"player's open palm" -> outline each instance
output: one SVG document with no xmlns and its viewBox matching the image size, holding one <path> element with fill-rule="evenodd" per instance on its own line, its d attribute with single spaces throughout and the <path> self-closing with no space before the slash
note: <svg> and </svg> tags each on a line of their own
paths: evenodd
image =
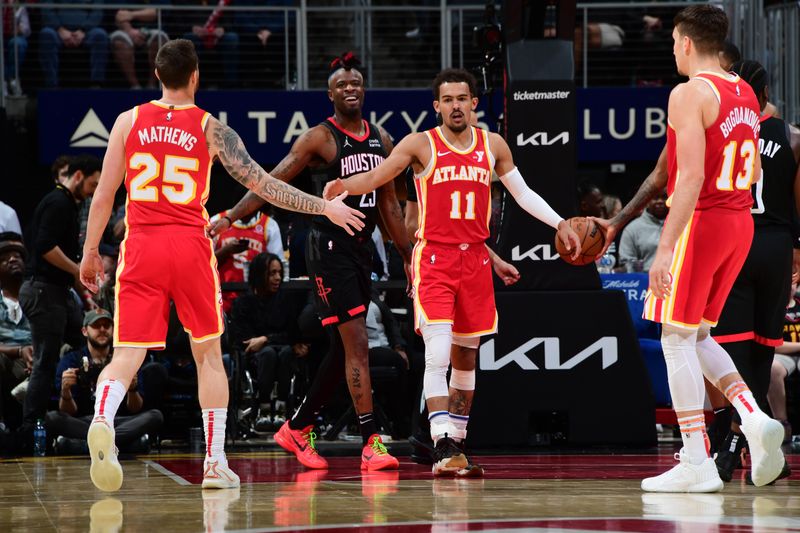
<svg viewBox="0 0 800 533">
<path fill-rule="evenodd" d="M 354 235 L 354 230 L 359 231 L 365 227 L 364 220 L 365 216 L 363 213 L 348 206 L 344 203 L 344 199 L 348 196 L 346 191 L 336 196 L 333 200 L 326 201 L 325 211 L 322 213 L 334 223 L 342 227 L 350 236 Z"/>
<path fill-rule="evenodd" d="M 102 260 L 97 250 L 92 250 L 83 256 L 80 266 L 80 282 L 89 290 L 93 293 L 97 293 L 99 288 L 99 284 L 103 282 L 104 278 L 104 270 Z"/>
<path fill-rule="evenodd" d="M 672 276 L 669 270 L 672 260 L 672 252 L 662 252 L 659 248 L 649 271 L 649 289 L 657 299 L 665 299 L 671 294 Z"/>
<path fill-rule="evenodd" d="M 337 196 L 345 192 L 346 190 L 343 182 L 340 177 L 335 180 L 333 180 L 327 183 L 323 191 L 323 198 L 327 200 L 333 200 Z"/>
<path fill-rule="evenodd" d="M 607 251 L 610 246 L 614 241 L 618 232 L 619 228 L 609 220 L 595 217 L 587 217 L 591 220 L 599 227 L 605 238 L 605 244 L 601 251 L 597 254 L 596 259 L 601 258 Z"/>
<path fill-rule="evenodd" d="M 557 233 L 558 237 L 566 246 L 568 251 L 571 251 L 571 259 L 577 259 L 581 252 L 580 240 L 575 232 L 570 225 L 570 224 L 563 220 L 559 223 Z"/>
</svg>

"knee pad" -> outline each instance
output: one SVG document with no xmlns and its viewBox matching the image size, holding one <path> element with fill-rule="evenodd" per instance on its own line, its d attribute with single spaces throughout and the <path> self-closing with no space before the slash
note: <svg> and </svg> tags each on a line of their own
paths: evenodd
<svg viewBox="0 0 800 533">
<path fill-rule="evenodd" d="M 446 375 L 450 362 L 450 348 L 452 341 L 452 324 L 423 324 L 420 329 L 425 343 L 425 369 L 423 381 L 423 390 L 426 399 L 449 396 Z"/>
<path fill-rule="evenodd" d="M 460 370 L 453 368 L 451 371 L 451 375 L 449 384 L 452 388 L 464 391 L 471 391 L 475 389 L 476 374 L 476 370 Z"/>
<path fill-rule="evenodd" d="M 674 411 L 679 412 L 698 410 L 702 410 L 704 406 L 705 393 L 703 375 L 696 350 L 697 333 L 692 330 L 664 326 L 662 334 L 662 346 L 667 369 L 668 380 Z"/>
</svg>

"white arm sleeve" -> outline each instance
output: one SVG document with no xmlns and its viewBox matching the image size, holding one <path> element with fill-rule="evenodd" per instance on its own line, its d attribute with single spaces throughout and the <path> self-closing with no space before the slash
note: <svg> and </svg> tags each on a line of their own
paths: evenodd
<svg viewBox="0 0 800 533">
<path fill-rule="evenodd" d="M 530 214 L 544 223 L 556 229 L 563 218 L 558 215 L 541 196 L 528 187 L 516 166 L 514 169 L 499 178 L 501 182 L 505 185 L 514 198 L 518 205 Z"/>
</svg>

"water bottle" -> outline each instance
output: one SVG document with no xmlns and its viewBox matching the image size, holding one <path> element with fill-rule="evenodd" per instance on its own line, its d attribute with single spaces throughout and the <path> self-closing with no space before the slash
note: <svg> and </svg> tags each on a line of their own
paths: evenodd
<svg viewBox="0 0 800 533">
<path fill-rule="evenodd" d="M 47 439 L 46 441 L 46 430 L 43 423 L 42 419 L 37 419 L 34 429 L 34 456 L 39 457 L 45 456 Z"/>
<path fill-rule="evenodd" d="M 603 256 L 596 261 L 597 269 L 599 273 L 611 273 L 615 264 L 616 260 L 610 253 L 606 252 Z"/>
</svg>

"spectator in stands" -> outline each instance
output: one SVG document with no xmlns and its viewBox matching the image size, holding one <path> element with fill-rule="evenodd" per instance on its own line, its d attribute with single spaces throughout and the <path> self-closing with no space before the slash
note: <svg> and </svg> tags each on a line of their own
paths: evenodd
<svg viewBox="0 0 800 533">
<path fill-rule="evenodd" d="M 583 181 L 578 184 L 577 191 L 578 195 L 578 211 L 580 216 L 592 216 L 605 218 L 604 196 L 598 186 L 588 181 Z"/>
<path fill-rule="evenodd" d="M 140 89 L 141 85 L 137 76 L 135 65 L 135 49 L 145 49 L 148 57 L 148 73 L 146 85 L 148 89 L 154 89 L 158 86 L 155 76 L 155 59 L 158 48 L 169 39 L 167 34 L 155 27 L 158 15 L 155 7 L 144 7 L 134 10 L 122 9 L 118 10 L 115 15 L 116 30 L 110 35 L 111 48 L 115 60 L 131 89 Z M 149 5 L 164 5 L 169 3 L 165 0 L 148 0 Z"/>
<path fill-rule="evenodd" d="M 229 2 L 225 1 L 215 2 L 207 0 L 173 0 L 171 5 L 216 6 L 214 10 L 202 9 L 194 11 L 174 10 L 169 11 L 167 31 L 171 36 L 180 36 L 193 42 L 201 64 L 209 66 L 209 70 L 213 71 L 221 68 L 226 87 L 238 85 L 239 46 L 240 40 L 238 34 L 231 30 L 234 16 L 232 12 L 226 12 L 225 7 Z M 203 80 L 212 80 L 211 86 L 218 84 L 218 76 L 215 71 L 211 76 L 204 75 Z"/>
<path fill-rule="evenodd" d="M 243 349 L 245 356 L 255 360 L 257 367 L 258 393 L 260 414 L 256 422 L 256 429 L 260 431 L 276 430 L 286 421 L 286 403 L 288 398 L 291 378 L 296 368 L 295 359 L 308 355 L 309 345 L 300 341 L 298 318 L 306 298 L 301 298 L 281 290 L 283 275 L 283 266 L 279 257 L 273 254 L 260 253 L 250 262 L 248 281 L 252 291 L 237 298 L 233 305 L 231 326 L 234 345 Z M 271 393 L 277 382 L 277 395 L 273 413 Z"/>
<path fill-rule="evenodd" d="M 607 217 L 612 218 L 616 216 L 622 209 L 622 204 L 620 199 L 618 196 L 609 194 L 604 195 L 603 203 L 606 214 Z"/>
<path fill-rule="evenodd" d="M 53 162 L 51 166 L 51 175 L 53 182 L 57 185 L 61 184 L 62 186 L 66 182 L 69 176 L 69 164 L 73 156 L 65 155 L 59 155 Z"/>
<path fill-rule="evenodd" d="M 280 229 L 274 218 L 258 210 L 249 220 L 238 220 L 232 223 L 228 232 L 214 237 L 215 253 L 218 264 L 218 269 L 221 283 L 243 283 L 247 281 L 250 261 L 259 254 L 266 251 L 280 258 L 284 258 L 284 252 Z M 234 301 L 239 293 L 235 291 L 222 289 L 223 309 L 226 313 L 230 313 Z M 213 224 L 221 218 L 229 218 L 226 211 L 222 211 L 210 219 Z M 268 210 L 268 205 L 263 209 Z"/>
<path fill-rule="evenodd" d="M 99 87 L 105 82 L 106 68 L 108 58 L 109 42 L 108 34 L 101 26 L 104 12 L 101 7 L 105 0 L 52 0 L 52 4 L 84 4 L 87 9 L 49 8 L 42 10 L 42 21 L 43 27 L 40 33 L 39 57 L 44 77 L 45 88 L 54 88 L 59 86 L 59 55 L 62 48 L 72 48 L 85 47 L 89 49 L 90 82 L 93 87 Z"/>
<path fill-rule="evenodd" d="M 6 51 L 4 70 L 4 84 L 2 89 L 4 93 L 16 96 L 22 95 L 22 89 L 20 83 L 20 70 L 26 54 L 31 30 L 28 13 L 25 6 L 12 7 L 13 0 L 3 0 L 2 12 L 3 35 L 8 38 L 5 43 Z"/>
<path fill-rule="evenodd" d="M 87 343 L 79 349 L 65 354 L 60 360 L 56 371 L 55 382 L 56 389 L 60 392 L 58 410 L 47 412 L 47 434 L 56 439 L 55 448 L 56 453 L 89 453 L 85 439 L 93 416 L 97 379 L 101 371 L 110 361 L 112 356 L 113 320 L 108 310 L 88 311 L 83 321 L 83 332 Z M 149 436 L 157 433 L 163 422 L 163 414 L 155 409 L 142 412 L 143 398 L 138 376 L 134 375 L 127 392 L 125 405 L 129 416 L 118 416 L 114 419 L 116 445 L 123 451 L 149 452 Z"/>
<path fill-rule="evenodd" d="M 34 352 L 34 362 L 24 406 L 24 432 L 31 431 L 36 420 L 44 417 L 70 309 L 70 286 L 79 286 L 78 245 L 78 204 L 93 193 L 99 180 L 101 162 L 94 156 L 81 156 L 72 159 L 69 166 L 69 176 L 64 185 L 58 185 L 40 201 L 34 212 L 30 227 L 28 278 L 21 287 L 19 299 L 23 312 L 30 322 Z"/>
<path fill-rule="evenodd" d="M 793 372 L 799 370 L 800 360 L 800 299 L 797 295 L 798 282 L 793 282 L 791 288 L 791 295 L 786 312 L 783 331 L 783 344 L 775 348 L 775 356 L 771 369 L 770 383 L 767 396 L 770 409 L 774 418 L 782 423 L 784 427 L 784 443 L 792 438 L 792 427 L 788 420 L 785 381 Z"/>
<path fill-rule="evenodd" d="M 667 194 L 663 192 L 650 201 L 644 212 L 627 226 L 621 236 L 619 252 L 620 265 L 625 267 L 628 272 L 641 271 L 649 271 L 655 255 L 661 233 L 668 210 L 666 204 Z"/>
<path fill-rule="evenodd" d="M 266 87 L 281 89 L 286 88 L 285 33 L 285 13 L 281 11 L 237 11 L 234 15 L 234 23 L 241 40 L 241 55 L 248 60 L 247 82 L 256 88 L 262 89 Z M 236 0 L 236 6 L 262 6 L 267 5 L 261 0 Z M 273 7 L 294 5 L 294 0 L 272 0 L 268 5 Z M 293 13 L 288 18 L 292 19 Z"/>
<path fill-rule="evenodd" d="M 11 416 L 11 407 L 15 402 L 9 402 L 11 390 L 26 378 L 32 366 L 33 358 L 33 351 L 30 327 L 27 319 L 22 312 L 19 302 L 19 291 L 24 278 L 26 251 L 20 234 L 9 232 L 0 233 L 0 287 L 2 291 L 2 303 L 0 307 L 0 434 L 5 431 L 11 417 L 18 423 L 21 413 Z"/>
<path fill-rule="evenodd" d="M 1 201 L 0 202 L 0 232 L 11 232 L 22 235 L 20 223 L 16 212 L 13 208 Z"/>
<path fill-rule="evenodd" d="M 387 384 L 376 379 L 373 385 L 376 395 L 385 399 L 387 409 L 391 411 L 387 417 L 394 422 L 393 437 L 406 437 L 410 434 L 412 409 L 419 404 L 418 394 L 421 385 L 423 360 L 420 353 L 417 358 L 407 352 L 406 343 L 401 334 L 399 326 L 390 309 L 380 298 L 377 292 L 373 291 L 366 317 L 370 367 L 393 367 L 398 377 Z M 414 379 L 408 379 L 413 372 Z"/>
</svg>

